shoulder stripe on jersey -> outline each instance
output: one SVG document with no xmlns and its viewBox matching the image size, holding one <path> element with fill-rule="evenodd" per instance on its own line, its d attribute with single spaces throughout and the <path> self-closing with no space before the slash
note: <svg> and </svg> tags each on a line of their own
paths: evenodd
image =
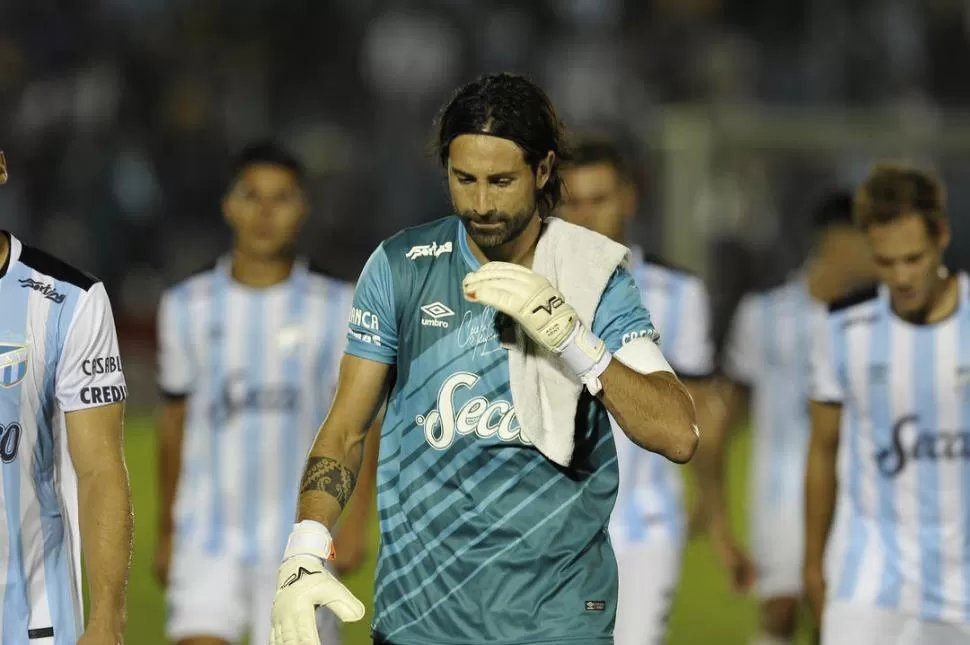
<svg viewBox="0 0 970 645">
<path fill-rule="evenodd" d="M 19 262 L 30 268 L 55 280 L 71 284 L 85 291 L 89 290 L 99 280 L 90 274 L 67 263 L 47 253 L 23 244 Z"/>
<path fill-rule="evenodd" d="M 835 312 L 876 299 L 878 296 L 878 288 L 874 285 L 854 292 L 834 302 L 829 305 L 829 312 Z"/>
</svg>

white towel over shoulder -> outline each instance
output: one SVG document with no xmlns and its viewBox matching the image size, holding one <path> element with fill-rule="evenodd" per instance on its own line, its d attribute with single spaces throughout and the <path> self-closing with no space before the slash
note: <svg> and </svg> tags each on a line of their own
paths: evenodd
<svg viewBox="0 0 970 645">
<path fill-rule="evenodd" d="M 518 329 L 515 345 L 507 345 L 512 399 L 523 438 L 532 443 L 550 460 L 562 466 L 569 466 L 573 454 L 576 410 L 583 385 L 559 356 L 540 348 Z M 538 242 L 532 269 L 547 278 L 561 293 L 587 327 L 591 328 L 594 316 L 602 295 L 612 275 L 619 266 L 630 268 L 631 257 L 629 249 L 599 234 L 550 216 Z"/>
</svg>

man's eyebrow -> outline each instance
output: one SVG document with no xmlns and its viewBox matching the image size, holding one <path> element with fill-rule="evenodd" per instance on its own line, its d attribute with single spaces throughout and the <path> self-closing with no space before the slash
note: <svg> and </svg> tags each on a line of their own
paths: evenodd
<svg viewBox="0 0 970 645">
<path fill-rule="evenodd" d="M 517 171 L 512 170 L 506 171 L 494 173 L 487 175 L 487 179 L 492 179 L 509 178 L 514 177 L 517 173 Z M 477 177 L 474 173 L 452 166 L 451 170 L 456 174 L 471 177 Z"/>
</svg>

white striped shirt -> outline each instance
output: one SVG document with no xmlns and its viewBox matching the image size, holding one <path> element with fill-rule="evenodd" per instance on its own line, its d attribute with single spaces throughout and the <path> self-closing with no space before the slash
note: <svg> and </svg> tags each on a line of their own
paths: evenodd
<svg viewBox="0 0 970 645">
<path fill-rule="evenodd" d="M 188 547 L 214 554 L 229 553 L 251 563 L 279 559 L 294 520 L 298 488 L 305 457 L 332 401 L 353 294 L 353 285 L 324 276 L 299 259 L 287 280 L 271 287 L 253 290 L 231 279 L 229 257 L 224 257 L 213 267 L 178 284 L 164 293 L 159 310 L 159 386 L 166 395 L 188 397 L 182 463 L 175 509 L 178 548 Z"/>
<path fill-rule="evenodd" d="M 641 291 L 642 301 L 660 335 L 660 345 L 665 357 L 679 376 L 685 379 L 707 379 L 713 371 L 713 344 L 710 331 L 709 300 L 705 286 L 698 277 L 652 260 L 645 260 L 640 250 L 633 247 L 633 274 Z M 620 477 L 618 494 L 610 524 L 611 538 L 619 549 L 625 544 L 641 542 L 659 536 L 679 542 L 684 532 L 683 484 L 678 467 L 662 456 L 644 450 L 635 445 L 614 422 L 614 433 Z"/>
<path fill-rule="evenodd" d="M 893 314 L 885 286 L 861 299 L 831 307 L 829 315 L 820 320 L 813 357 L 813 400 L 842 403 L 838 458 L 838 489 L 836 513 L 826 550 L 827 598 L 894 610 L 926 619 L 962 623 L 970 622 L 970 380 L 970 307 L 967 275 L 960 273 L 959 278 L 959 305 L 955 314 L 933 325 L 913 325 Z"/>
<path fill-rule="evenodd" d="M 749 294 L 743 297 L 734 316 L 725 346 L 723 369 L 732 381 L 750 386 L 752 390 L 752 474 L 750 478 L 751 502 L 756 513 L 775 521 L 779 512 L 790 512 L 793 500 L 801 504 L 810 429 L 808 410 L 811 340 L 814 320 L 826 311 L 826 305 L 810 297 L 805 276 L 799 275 L 781 286 L 763 293 Z"/>
<path fill-rule="evenodd" d="M 21 244 L 11 236 L 8 264 L 0 269 L 0 455 L 2 474 L 0 493 L 0 567 L 2 602 L 0 606 L 0 641 L 7 645 L 74 645 L 82 630 L 82 609 L 77 480 L 67 447 L 65 413 L 122 401 L 126 392 L 111 308 L 103 285 L 92 277 L 44 253 Z"/>
</svg>

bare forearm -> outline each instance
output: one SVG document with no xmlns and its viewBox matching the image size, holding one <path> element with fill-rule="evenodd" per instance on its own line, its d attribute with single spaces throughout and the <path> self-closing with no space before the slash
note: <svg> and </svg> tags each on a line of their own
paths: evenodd
<svg viewBox="0 0 970 645">
<path fill-rule="evenodd" d="M 325 424 L 321 429 L 309 454 L 302 478 L 298 506 L 298 521 L 311 520 L 319 522 L 332 529 L 341 513 L 350 500 L 355 489 L 362 462 L 364 435 L 343 442 L 335 437 L 339 434 Z"/>
<path fill-rule="evenodd" d="M 813 447 L 809 453 L 806 471 L 805 492 L 806 533 L 805 540 L 805 565 L 819 565 L 822 561 L 834 511 L 837 483 L 835 468 L 835 455 Z"/>
<path fill-rule="evenodd" d="M 697 480 L 698 491 L 705 514 L 705 521 L 713 521 L 717 527 L 727 520 L 726 510 L 727 504 L 725 489 L 725 472 L 726 434 L 724 428 L 718 422 L 704 423 L 705 414 L 699 413 L 699 427 L 703 436 L 693 458 L 690 462 Z"/>
<path fill-rule="evenodd" d="M 361 467 L 358 473 L 356 486 L 352 496 L 343 514 L 342 525 L 350 524 L 361 531 L 365 530 L 370 517 L 370 512 L 374 505 L 374 494 L 380 436 L 380 423 L 374 423 L 368 432 L 364 445 Z"/>
<path fill-rule="evenodd" d="M 709 519 L 713 521 L 715 530 L 725 528 L 728 520 L 725 477 L 727 457 L 727 448 L 731 432 L 746 398 L 744 390 L 732 384 L 712 382 L 708 385 L 704 397 L 692 392 L 698 408 L 698 422 L 703 438 L 692 461 L 698 481 L 698 488 L 706 509 L 710 514 Z"/>
<path fill-rule="evenodd" d="M 83 552 L 88 575 L 91 609 L 89 623 L 106 625 L 119 633 L 123 631 L 125 619 L 125 599 L 132 549 L 133 519 L 131 497 L 127 469 L 122 461 L 117 464 L 79 478 L 80 527 Z"/>
<path fill-rule="evenodd" d="M 637 373 L 614 360 L 600 377 L 603 387 L 601 398 L 620 426 L 633 442 L 644 449 L 661 454 L 677 463 L 685 463 L 690 460 L 697 447 L 696 414 L 690 395 L 674 375 L 668 372 L 655 372 L 645 375 Z"/>
<path fill-rule="evenodd" d="M 159 514 L 159 532 L 163 535 L 169 534 L 174 530 L 173 511 L 180 476 L 182 455 L 182 444 L 184 428 L 184 411 L 174 410 L 165 410 L 162 414 L 159 430 L 160 443 L 159 450 L 159 489 L 160 493 Z"/>
</svg>

